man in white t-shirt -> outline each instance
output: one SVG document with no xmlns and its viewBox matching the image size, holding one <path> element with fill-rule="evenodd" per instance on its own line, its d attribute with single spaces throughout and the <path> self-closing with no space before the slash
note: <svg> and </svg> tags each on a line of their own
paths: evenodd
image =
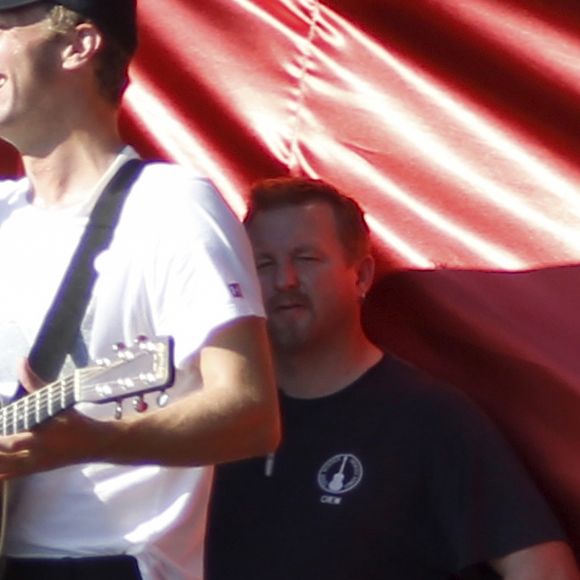
<svg viewBox="0 0 580 580">
<path fill-rule="evenodd" d="M 7 579 L 106 578 L 174 580 L 202 578 L 203 531 L 211 472 L 208 465 L 272 451 L 279 439 L 277 400 L 259 290 L 248 241 L 236 218 L 208 180 L 176 166 L 158 163 L 146 165 L 129 192 L 110 246 L 94 260 L 98 276 L 78 339 L 91 359 L 109 356 L 112 343 L 132 341 L 137 336 L 171 335 L 175 342 L 176 378 L 167 407 L 155 408 L 155 398 L 146 399 L 150 410 L 140 414 L 125 403 L 120 410 L 112 404 L 78 406 L 26 432 L 0 437 L 0 480 L 10 480 L 5 546 Z M 30 392 L 42 385 L 25 359 L 86 224 L 88 214 L 113 174 L 136 153 L 122 143 L 117 130 L 118 105 L 127 81 L 127 67 L 136 47 L 135 0 L 60 0 L 56 2 L 0 0 L 0 135 L 20 151 L 26 178 L 0 182 L 0 349 L 0 388 L 5 401 L 14 395 L 18 378 Z M 121 421 L 114 418 L 116 409 L 124 412 Z"/>
</svg>

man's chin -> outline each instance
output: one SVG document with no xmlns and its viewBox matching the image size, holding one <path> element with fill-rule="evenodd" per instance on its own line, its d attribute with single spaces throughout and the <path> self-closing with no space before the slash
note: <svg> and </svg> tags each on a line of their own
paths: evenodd
<svg viewBox="0 0 580 580">
<path fill-rule="evenodd" d="M 309 345 L 309 334 L 302 329 L 293 328 L 291 330 L 286 327 L 282 328 L 275 327 L 277 326 L 272 323 L 269 327 L 269 333 L 274 350 L 280 354 L 289 353 L 295 353 L 307 349 Z"/>
</svg>

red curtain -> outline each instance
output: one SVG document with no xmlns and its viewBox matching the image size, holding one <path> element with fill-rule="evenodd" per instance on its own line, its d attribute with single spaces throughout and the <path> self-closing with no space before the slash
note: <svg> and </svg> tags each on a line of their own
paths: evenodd
<svg viewBox="0 0 580 580">
<path fill-rule="evenodd" d="M 492 415 L 522 456 L 580 550 L 580 360 L 577 354 L 580 318 L 576 305 L 580 283 L 580 15 L 577 0 L 211 0 L 140 0 L 141 43 L 123 108 L 122 130 L 145 156 L 171 159 L 208 173 L 238 213 L 243 211 L 244 192 L 254 179 L 300 172 L 330 180 L 362 203 L 374 233 L 380 264 L 377 284 L 364 314 L 372 337 L 387 349 L 468 392 Z M 15 154 L 5 146 L 0 149 L 0 172 L 10 175 L 19 171 Z"/>
</svg>

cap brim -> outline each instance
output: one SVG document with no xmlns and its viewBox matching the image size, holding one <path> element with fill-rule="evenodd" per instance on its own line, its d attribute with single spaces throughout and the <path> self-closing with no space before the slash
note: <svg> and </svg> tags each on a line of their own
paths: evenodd
<svg viewBox="0 0 580 580">
<path fill-rule="evenodd" d="M 0 0 L 0 11 L 12 9 L 22 7 L 33 4 L 37 3 L 41 0 Z"/>
</svg>

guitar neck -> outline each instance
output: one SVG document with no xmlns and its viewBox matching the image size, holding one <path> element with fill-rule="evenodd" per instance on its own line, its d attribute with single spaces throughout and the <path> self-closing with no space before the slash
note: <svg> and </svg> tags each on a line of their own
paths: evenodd
<svg viewBox="0 0 580 580">
<path fill-rule="evenodd" d="M 27 431 L 59 413 L 71 407 L 76 403 L 75 388 L 75 376 L 52 383 L 35 392 L 28 395 L 0 409 L 0 433 L 5 436 Z"/>
<path fill-rule="evenodd" d="M 113 402 L 117 403 L 129 397 L 142 397 L 146 392 L 163 391 L 173 383 L 174 369 L 172 360 L 173 342 L 171 337 L 156 337 L 152 340 L 140 336 L 132 347 L 118 346 L 113 350 L 116 356 L 115 360 L 103 359 L 95 365 L 78 369 L 71 375 L 50 384 L 0 409 L 0 435 L 11 435 L 27 431 L 80 402 L 99 404 Z"/>
</svg>

